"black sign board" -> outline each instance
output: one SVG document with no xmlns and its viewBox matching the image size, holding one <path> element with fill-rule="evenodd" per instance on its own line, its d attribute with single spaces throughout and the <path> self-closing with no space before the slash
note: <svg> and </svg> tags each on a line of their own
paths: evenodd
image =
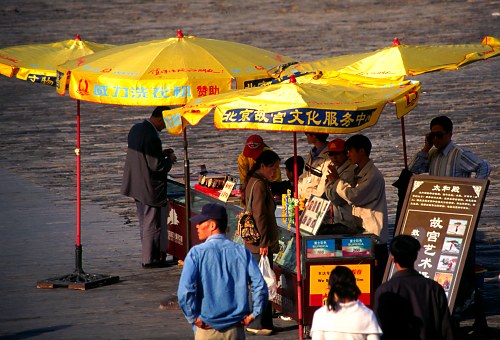
<svg viewBox="0 0 500 340">
<path fill-rule="evenodd" d="M 422 247 L 415 263 L 415 269 L 426 277 L 433 279 L 442 285 L 447 295 L 450 310 L 452 310 L 462 275 L 463 269 L 471 241 L 475 233 L 489 183 L 487 179 L 477 179 L 415 175 L 410 181 L 402 211 L 398 223 L 395 235 L 410 235 L 418 239 Z M 384 281 L 390 279 L 397 269 L 394 264 L 390 263 L 386 270 Z"/>
</svg>

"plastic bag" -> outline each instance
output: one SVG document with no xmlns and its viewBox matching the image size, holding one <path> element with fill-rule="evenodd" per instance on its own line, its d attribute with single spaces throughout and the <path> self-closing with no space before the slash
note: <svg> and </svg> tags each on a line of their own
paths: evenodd
<svg viewBox="0 0 500 340">
<path fill-rule="evenodd" d="M 274 300 L 277 296 L 277 288 L 276 277 L 274 272 L 270 266 L 269 260 L 267 256 L 261 256 L 259 263 L 259 268 L 265 280 L 268 287 L 269 296 L 269 300 Z"/>
</svg>

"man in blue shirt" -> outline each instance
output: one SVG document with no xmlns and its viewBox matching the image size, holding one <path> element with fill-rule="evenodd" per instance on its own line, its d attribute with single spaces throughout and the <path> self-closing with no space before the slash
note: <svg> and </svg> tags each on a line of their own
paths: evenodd
<svg viewBox="0 0 500 340">
<path fill-rule="evenodd" d="M 178 289 L 178 302 L 188 322 L 194 325 L 195 339 L 245 339 L 244 325 L 248 325 L 255 317 L 261 314 L 268 299 L 268 292 L 266 283 L 252 255 L 246 248 L 227 239 L 225 235 L 227 227 L 227 213 L 224 206 L 217 204 L 207 204 L 202 207 L 201 213 L 191 218 L 190 222 L 196 226 L 199 239 L 206 242 L 195 246 L 189 251 L 185 259 Z M 248 289 L 249 283 L 252 291 L 253 307 L 250 309 Z"/>
</svg>

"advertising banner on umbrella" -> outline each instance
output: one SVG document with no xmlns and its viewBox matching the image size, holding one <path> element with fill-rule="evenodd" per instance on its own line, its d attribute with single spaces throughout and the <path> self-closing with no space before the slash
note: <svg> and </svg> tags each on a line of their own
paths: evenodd
<svg viewBox="0 0 500 340">
<path fill-rule="evenodd" d="M 36 83 L 41 83 L 53 86 L 56 86 L 56 68 L 58 65 L 77 58 L 110 48 L 116 46 L 109 44 L 101 44 L 83 40 L 77 35 L 75 39 L 45 44 L 35 44 L 14 46 L 0 49 L 0 73 L 8 77 L 16 77 L 20 79 Z"/>
<path fill-rule="evenodd" d="M 184 105 L 191 99 L 225 92 L 232 89 L 254 86 L 271 78 L 267 70 L 281 64 L 295 62 L 292 58 L 245 44 L 227 41 L 186 36 L 179 31 L 177 37 L 161 40 L 155 40 L 124 45 L 79 60 L 66 63 L 58 67 L 57 92 L 63 96 L 68 86 L 69 95 L 76 99 L 98 103 L 139 106 Z"/>
<path fill-rule="evenodd" d="M 177 134 L 182 131 L 182 121 L 195 126 L 205 116 L 214 111 L 214 125 L 221 129 L 254 129 L 258 130 L 342 134 L 353 133 L 375 125 L 385 105 L 390 101 L 395 102 L 398 117 L 406 114 L 416 106 L 421 83 L 413 81 L 400 82 L 396 87 L 393 82 L 386 82 L 392 86 L 380 87 L 372 86 L 366 87 L 353 84 L 346 80 L 337 78 L 314 80 L 308 76 L 300 82 L 284 82 L 272 85 L 228 92 L 223 94 L 196 99 L 179 109 L 163 111 L 168 133 Z"/>
</svg>

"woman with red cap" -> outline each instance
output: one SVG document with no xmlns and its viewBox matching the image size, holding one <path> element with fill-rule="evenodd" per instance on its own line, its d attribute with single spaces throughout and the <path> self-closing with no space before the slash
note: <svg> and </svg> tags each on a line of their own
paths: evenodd
<svg viewBox="0 0 500 340">
<path fill-rule="evenodd" d="M 243 151 L 238 158 L 238 166 L 240 178 L 240 183 L 244 183 L 248 173 L 255 164 L 257 159 L 264 150 L 273 150 L 266 145 L 260 135 L 252 135 L 247 138 Z M 279 168 L 278 168 L 273 178 L 273 182 L 277 181 L 281 181 L 281 172 Z"/>
</svg>

